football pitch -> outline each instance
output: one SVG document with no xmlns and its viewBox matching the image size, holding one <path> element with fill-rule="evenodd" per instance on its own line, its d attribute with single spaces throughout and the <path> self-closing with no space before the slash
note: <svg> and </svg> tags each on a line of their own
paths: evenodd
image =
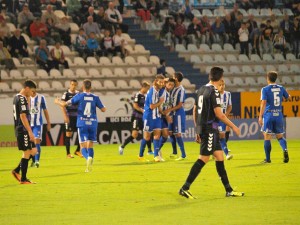
<svg viewBox="0 0 300 225">
<path fill-rule="evenodd" d="M 272 140 L 271 164 L 259 164 L 264 159 L 263 140 L 259 141 L 229 141 L 229 147 L 235 158 L 225 163 L 231 185 L 239 191 L 245 192 L 245 197 L 226 198 L 222 184 L 217 175 L 214 161 L 210 161 L 203 169 L 200 175 L 191 187 L 191 192 L 199 199 L 192 200 L 184 198 L 178 195 L 178 191 L 184 182 L 192 165 L 198 156 L 199 145 L 195 143 L 185 143 L 188 160 L 178 162 L 168 159 L 171 149 L 170 143 L 166 143 L 163 149 L 163 155 L 167 162 L 153 163 L 155 162 L 144 163 L 137 160 L 139 144 L 129 144 L 125 149 L 123 157 L 118 154 L 118 145 L 96 145 L 95 150 L 95 158 L 92 172 L 85 173 L 85 160 L 81 158 L 67 159 L 65 155 L 65 150 L 64 146 L 48 147 L 42 147 L 40 168 L 29 168 L 27 176 L 38 184 L 32 185 L 21 185 L 11 176 L 11 171 L 16 165 L 20 158 L 21 153 L 15 148 L 0 148 L 0 224 L 6 225 L 19 224 L 58 225 L 62 224 L 73 225 L 90 225 L 94 224 L 107 225 L 121 224 L 136 225 L 174 225 L 219 224 L 280 224 L 284 225 L 295 224 L 300 224 L 300 140 L 288 140 L 290 162 L 285 165 L 282 161 L 283 156 L 278 141 Z"/>
</svg>

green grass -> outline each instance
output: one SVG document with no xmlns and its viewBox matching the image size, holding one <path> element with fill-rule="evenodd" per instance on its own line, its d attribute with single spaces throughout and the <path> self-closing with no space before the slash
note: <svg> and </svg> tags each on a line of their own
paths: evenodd
<svg viewBox="0 0 300 225">
<path fill-rule="evenodd" d="M 0 125 L 0 135 L 1 133 L 0 141 L 4 141 L 2 140 L 9 141 L 16 141 L 15 136 L 14 126 L 12 125 Z"/>
<path fill-rule="evenodd" d="M 240 198 L 225 198 L 223 187 L 217 175 L 213 161 L 209 162 L 191 187 L 192 193 L 199 198 L 195 200 L 186 199 L 178 195 L 178 190 L 184 182 L 189 171 L 198 154 L 199 145 L 192 143 L 185 143 L 189 160 L 178 162 L 169 160 L 163 163 L 141 163 L 137 161 L 139 145 L 135 144 L 128 145 L 123 156 L 118 155 L 117 145 L 96 145 L 95 150 L 95 158 L 93 172 L 84 174 L 85 160 L 78 158 L 66 159 L 64 147 L 43 147 L 42 151 L 40 168 L 29 168 L 28 177 L 39 184 L 33 185 L 19 185 L 9 172 L 15 167 L 22 153 L 14 148 L 0 148 L 0 224 L 46 224 L 89 225 L 94 224 L 162 225 L 233 224 L 299 224 L 300 194 L 300 175 L 300 140 L 289 141 L 290 162 L 286 165 L 282 161 L 282 152 L 277 142 L 273 140 L 272 163 L 267 165 L 258 164 L 264 158 L 263 141 L 255 141 L 229 142 L 229 146 L 234 155 L 234 159 L 225 163 L 231 184 L 239 190 L 245 192 L 245 196 Z M 166 157 L 170 154 L 170 145 L 168 142 L 163 150 Z"/>
</svg>

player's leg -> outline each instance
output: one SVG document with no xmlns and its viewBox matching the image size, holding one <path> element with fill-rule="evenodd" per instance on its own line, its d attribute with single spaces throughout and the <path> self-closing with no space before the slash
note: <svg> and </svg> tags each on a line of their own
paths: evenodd
<svg viewBox="0 0 300 225">
<path fill-rule="evenodd" d="M 233 158 L 233 155 L 230 155 L 228 150 L 227 143 L 225 138 L 226 126 L 224 123 L 220 122 L 219 121 L 219 125 L 218 127 L 219 131 L 219 135 L 221 147 L 224 152 L 226 156 L 226 159 L 229 160 Z"/>
<path fill-rule="evenodd" d="M 138 129 L 139 131 L 138 126 L 139 126 L 138 119 L 134 118 L 136 119 L 133 119 L 132 126 L 132 131 L 131 136 L 128 137 L 120 147 L 119 145 L 119 154 L 122 155 L 124 151 L 124 149 L 126 146 L 128 144 L 138 137 Z"/>
<path fill-rule="evenodd" d="M 88 155 L 87 164 L 87 168 L 86 172 L 91 172 L 92 170 L 92 168 L 94 157 L 93 140 L 92 142 L 91 138 L 88 142 L 87 140 L 87 147 Z M 95 138 L 96 140 L 96 137 Z"/>
<path fill-rule="evenodd" d="M 173 127 L 174 123 L 172 122 L 173 123 L 169 123 L 169 134 L 170 140 L 172 147 L 172 155 L 171 153 L 170 158 L 177 158 L 177 147 L 176 138 L 174 134 L 173 133 Z"/>
<path fill-rule="evenodd" d="M 174 119 L 173 124 L 174 122 L 173 131 L 174 135 L 175 133 L 176 141 L 180 149 L 181 153 L 181 157 L 180 157 L 175 160 L 179 161 L 185 159 L 186 157 L 185 149 L 183 139 L 181 134 L 185 132 L 185 115 L 182 115 L 180 114 L 173 117 Z"/>
<path fill-rule="evenodd" d="M 33 131 L 35 138 L 35 143 L 37 151 L 37 154 L 35 156 L 35 163 L 34 165 L 38 168 L 40 164 L 39 162 L 40 160 L 41 151 L 41 147 L 40 145 L 42 136 L 43 126 L 35 126 L 34 129 L 31 130 Z"/>
<path fill-rule="evenodd" d="M 86 139 L 87 137 L 85 136 L 85 132 L 82 128 L 78 128 L 77 130 L 79 142 L 81 147 L 81 153 L 86 160 L 88 159 L 88 154 L 87 145 L 85 140 L 88 140 Z"/>
<path fill-rule="evenodd" d="M 64 143 L 66 148 L 66 152 L 67 158 L 74 158 L 70 153 L 70 140 L 73 134 L 72 130 L 70 126 L 70 124 L 66 123 L 65 124 L 65 136 Z"/>
<path fill-rule="evenodd" d="M 160 151 L 162 147 L 167 140 L 169 134 L 168 123 L 166 119 L 164 117 L 162 120 L 161 135 L 159 145 L 159 149 Z"/>
<path fill-rule="evenodd" d="M 283 117 L 277 117 L 275 121 L 274 130 L 275 135 L 276 133 L 276 137 L 283 151 L 283 161 L 284 163 L 288 163 L 289 161 L 289 157 L 287 147 L 287 142 L 283 135 L 284 133 Z"/>
<path fill-rule="evenodd" d="M 273 132 L 273 123 L 272 119 L 269 114 L 265 114 L 263 117 L 263 125 L 261 130 L 262 130 L 264 137 L 264 143 L 265 159 L 261 162 L 264 163 L 271 163 L 271 159 L 270 156 L 272 147 L 271 146 L 271 140 L 272 136 L 271 136 Z"/>
<path fill-rule="evenodd" d="M 159 128 L 155 128 L 153 131 L 153 139 L 154 155 L 154 160 L 157 162 L 162 161 L 159 156 L 158 151 L 159 153 L 159 147 L 161 146 L 159 146 L 161 134 L 161 129 Z"/>
<path fill-rule="evenodd" d="M 228 126 L 226 126 L 226 131 L 225 135 L 226 143 L 228 142 L 230 134 L 230 127 Z M 229 148 L 228 150 L 230 151 Z"/>
<path fill-rule="evenodd" d="M 140 161 L 144 161 L 144 152 L 147 142 L 150 141 L 151 137 L 151 134 L 153 130 L 153 120 L 149 114 L 149 116 L 144 114 L 143 121 L 143 137 L 140 144 L 139 159 Z"/>
</svg>

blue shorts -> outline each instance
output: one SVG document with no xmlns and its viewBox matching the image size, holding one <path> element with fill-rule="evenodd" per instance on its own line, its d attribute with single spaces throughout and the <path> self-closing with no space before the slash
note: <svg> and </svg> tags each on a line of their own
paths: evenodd
<svg viewBox="0 0 300 225">
<path fill-rule="evenodd" d="M 168 123 L 166 118 L 164 116 L 161 120 L 161 125 L 162 123 L 161 128 L 162 129 L 168 129 Z"/>
<path fill-rule="evenodd" d="M 174 134 L 179 133 L 185 133 L 185 115 L 180 114 L 176 114 L 172 116 L 173 120 L 173 123 L 169 124 L 169 130 L 173 132 Z"/>
<path fill-rule="evenodd" d="M 42 139 L 43 126 L 41 125 L 37 125 L 39 126 L 35 126 L 31 127 L 33 133 L 35 138 L 40 139 Z"/>
<path fill-rule="evenodd" d="M 82 126 L 84 127 L 79 127 L 78 130 L 79 143 L 83 143 L 89 141 L 93 142 L 97 142 L 97 126 Z"/>
<path fill-rule="evenodd" d="M 226 124 L 220 121 L 219 122 L 218 128 L 219 132 L 226 132 Z"/>
<path fill-rule="evenodd" d="M 272 112 L 268 112 L 264 114 L 263 119 L 263 125 L 261 131 L 262 131 L 268 134 L 280 134 L 284 133 L 284 128 L 283 117 L 282 113 L 277 113 L 279 112 L 274 113 Z"/>
<path fill-rule="evenodd" d="M 157 129 L 161 130 L 162 124 L 161 120 L 162 120 L 161 118 L 157 118 L 153 119 L 152 116 L 152 114 L 146 115 L 144 113 L 143 120 L 144 125 L 143 130 L 147 132 L 153 132 L 153 130 L 157 130 Z"/>
</svg>

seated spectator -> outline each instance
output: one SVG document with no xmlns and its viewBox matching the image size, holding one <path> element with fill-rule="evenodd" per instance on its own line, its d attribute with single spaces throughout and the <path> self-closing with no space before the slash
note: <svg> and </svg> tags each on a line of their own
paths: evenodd
<svg viewBox="0 0 300 225">
<path fill-rule="evenodd" d="M 46 22 L 46 25 L 48 30 L 47 39 L 49 44 L 52 45 L 56 42 L 59 41 L 61 41 L 61 37 L 57 28 L 54 23 L 53 19 L 49 17 Z"/>
<path fill-rule="evenodd" d="M 35 52 L 36 62 L 40 67 L 48 72 L 53 68 L 53 64 L 51 58 L 49 50 L 46 44 L 47 44 L 46 40 L 41 38 L 39 47 L 36 48 Z"/>
<path fill-rule="evenodd" d="M 283 34 L 283 30 L 279 30 L 279 33 L 274 35 L 273 44 L 274 48 L 280 50 L 286 60 L 286 53 L 288 49 L 287 50 L 286 42 L 285 38 Z"/>
<path fill-rule="evenodd" d="M 40 17 L 42 16 L 41 7 L 41 1 L 39 0 L 29 0 L 28 3 L 29 10 L 30 10 L 35 17 Z"/>
<path fill-rule="evenodd" d="M 87 36 L 88 34 L 88 36 L 93 32 L 96 36 L 96 37 L 100 38 L 101 34 L 98 24 L 93 21 L 93 17 L 91 16 L 90 16 L 87 18 L 88 22 L 86 22 L 83 26 L 83 28 Z"/>
<path fill-rule="evenodd" d="M 213 44 L 214 43 L 220 43 L 218 44 L 223 45 L 224 41 L 224 37 L 225 29 L 224 25 L 221 20 L 220 17 L 216 17 L 216 19 L 214 23 L 213 23 L 211 27 L 212 31 Z"/>
<path fill-rule="evenodd" d="M 236 17 L 235 21 L 234 22 L 234 28 L 233 33 L 234 31 L 234 38 L 233 36 L 234 42 L 233 46 L 235 47 L 236 44 L 239 43 L 239 39 L 238 32 L 241 27 L 241 25 L 243 21 L 243 17 L 242 13 L 239 12 Z"/>
<path fill-rule="evenodd" d="M 23 7 L 23 9 L 18 15 L 18 24 L 19 28 L 25 31 L 27 31 L 29 27 L 29 25 L 33 22 L 34 18 L 33 14 L 29 11 L 28 5 L 25 4 Z"/>
<path fill-rule="evenodd" d="M 12 56 L 13 57 L 17 58 L 24 57 L 28 57 L 27 42 L 26 44 L 25 38 L 21 35 L 21 31 L 20 29 L 16 29 L 13 36 L 11 37 L 9 43 L 10 41 L 9 47 L 10 45 L 10 53 Z"/>
<path fill-rule="evenodd" d="M 98 14 L 97 14 L 95 22 L 99 25 L 99 29 L 100 28 L 103 30 L 109 29 L 110 31 L 114 30 L 112 28 L 112 24 L 108 21 L 108 17 L 107 14 L 106 14 L 103 6 L 100 6 L 98 10 Z"/>
<path fill-rule="evenodd" d="M 266 53 L 273 54 L 273 42 L 272 44 L 273 36 L 273 29 L 270 24 L 271 22 L 272 21 L 268 20 L 265 28 L 262 33 L 263 52 L 264 55 Z"/>
<path fill-rule="evenodd" d="M 176 0 L 171 1 L 169 3 L 168 14 L 172 16 L 174 16 L 172 17 L 176 20 L 179 15 L 180 17 L 180 11 L 181 7 L 179 2 Z"/>
<path fill-rule="evenodd" d="M 295 55 L 298 60 L 300 57 L 299 52 L 300 54 L 299 48 L 300 50 L 300 27 L 299 18 L 294 18 L 294 21 L 291 27 L 291 31 L 290 33 L 291 37 L 292 51 Z"/>
<path fill-rule="evenodd" d="M 171 46 L 174 41 L 174 33 L 175 27 L 174 18 L 172 17 L 166 17 L 165 22 L 162 26 L 160 34 L 160 38 L 166 41 L 168 46 Z"/>
<path fill-rule="evenodd" d="M 284 13 L 284 17 L 283 19 L 280 23 L 280 29 L 282 29 L 284 33 L 284 35 L 287 41 L 290 42 L 290 32 L 292 25 L 292 21 L 290 20 L 289 15 L 285 14 Z"/>
<path fill-rule="evenodd" d="M 0 30 L 0 40 L 3 44 L 4 47 L 8 47 L 9 43 L 9 38 L 5 36 L 5 35 L 4 31 Z"/>
<path fill-rule="evenodd" d="M 5 68 L 8 70 L 16 69 L 16 67 L 13 61 L 9 52 L 6 47 L 3 46 L 3 42 L 1 40 L 0 42 L 0 63 L 1 65 L 5 65 Z"/>
<path fill-rule="evenodd" d="M 240 14 L 239 7 L 238 3 L 234 3 L 233 8 L 234 9 L 230 12 L 230 16 L 233 22 L 234 22 L 238 19 L 237 18 L 239 15 Z"/>
<path fill-rule="evenodd" d="M 80 1 L 81 5 L 80 12 L 84 17 L 88 11 L 88 9 L 91 5 L 92 7 L 92 1 L 88 0 L 82 0 Z"/>
<path fill-rule="evenodd" d="M 111 33 L 109 29 L 106 29 L 104 33 L 104 37 L 101 42 L 101 47 L 103 51 L 103 55 L 106 56 L 110 55 L 108 54 L 115 55 L 115 52 L 113 39 L 111 35 Z"/>
<path fill-rule="evenodd" d="M 3 15 L 5 13 L 9 18 L 10 21 L 14 24 L 18 23 L 16 17 L 20 8 L 19 7 L 19 2 L 17 1 L 7 0 L 3 0 L 1 1 L 0 2 L 0 11 Z"/>
<path fill-rule="evenodd" d="M 137 0 L 136 3 L 135 7 L 136 9 L 137 15 L 145 22 L 151 20 L 151 16 L 150 11 L 148 8 L 147 2 L 144 0 Z"/>
<path fill-rule="evenodd" d="M 247 54 L 245 55 L 249 56 L 249 49 L 248 45 L 249 37 L 249 32 L 248 30 L 245 22 L 243 22 L 240 29 L 239 29 L 238 33 L 240 45 L 240 54 Z"/>
<path fill-rule="evenodd" d="M 253 30 L 254 29 L 258 28 L 257 22 L 255 21 L 254 17 L 255 16 L 251 14 L 247 17 L 249 18 L 247 22 L 247 25 L 249 32 L 250 35 Z"/>
<path fill-rule="evenodd" d="M 122 29 L 122 32 L 127 33 L 128 31 L 128 25 L 127 25 L 123 23 L 123 19 L 120 13 L 116 8 L 115 10 L 115 6 L 113 2 L 110 2 L 108 8 L 105 12 L 107 15 L 108 20 L 113 26 L 115 30 L 119 27 Z"/>
<path fill-rule="evenodd" d="M 187 34 L 187 30 L 184 24 L 183 23 L 182 18 L 180 17 L 178 17 L 177 20 L 174 31 L 175 39 L 175 44 L 184 44 L 186 46 L 188 41 Z"/>
<path fill-rule="evenodd" d="M 197 45 L 201 42 L 201 25 L 200 27 L 198 18 L 194 17 L 192 21 L 189 25 L 187 30 L 187 34 L 189 42 L 190 43 Z"/>
<path fill-rule="evenodd" d="M 67 17 L 63 17 L 60 22 L 56 27 L 57 28 L 62 41 L 64 45 L 66 45 L 70 47 L 71 43 L 71 31 L 70 24 Z"/>
<path fill-rule="evenodd" d="M 4 18 L 1 22 L 0 20 L 0 30 L 3 31 L 5 37 L 9 38 L 11 36 L 11 32 L 9 26 L 8 26 L 6 21 Z"/>
<path fill-rule="evenodd" d="M 128 55 L 128 52 L 125 47 L 126 47 L 127 43 L 125 39 L 124 39 L 122 35 L 122 31 L 121 28 L 117 28 L 116 33 L 113 37 L 113 40 L 115 48 L 115 53 L 120 53 L 122 58 L 123 58 Z"/>
<path fill-rule="evenodd" d="M 88 38 L 83 29 L 84 28 L 80 28 L 79 30 L 79 34 L 76 36 L 75 43 L 75 49 L 79 54 L 80 57 L 86 58 L 87 56 L 86 57 L 87 51 L 87 40 Z"/>
<path fill-rule="evenodd" d="M 223 22 L 225 30 L 224 38 L 224 40 L 225 38 L 224 43 L 232 43 L 230 44 L 234 45 L 234 35 L 235 37 L 234 28 L 235 30 L 234 26 L 234 23 L 231 18 L 231 15 L 230 14 L 226 14 L 224 19 Z"/>
<path fill-rule="evenodd" d="M 166 67 L 166 61 L 164 59 L 160 59 L 160 65 L 157 69 L 157 74 L 161 74 L 166 77 L 167 76 Z"/>
<path fill-rule="evenodd" d="M 61 1 L 54 0 L 50 0 L 49 3 L 52 7 L 54 7 L 55 10 L 63 10 L 62 3 Z"/>
<path fill-rule="evenodd" d="M 102 52 L 98 42 L 97 40 L 94 32 L 91 32 L 87 41 L 87 52 L 88 56 L 102 56 Z"/>
<path fill-rule="evenodd" d="M 59 69 L 59 65 L 63 65 L 65 69 L 67 69 L 69 68 L 68 61 L 65 60 L 64 52 L 63 51 L 60 45 L 60 42 L 56 42 L 55 45 L 55 47 L 51 49 L 50 53 L 52 60 L 52 64 L 54 68 Z"/>
<path fill-rule="evenodd" d="M 67 12 L 70 17 L 71 17 L 73 22 L 76 23 L 79 27 L 81 24 L 81 20 L 80 11 L 79 13 L 81 6 L 81 5 L 79 1 L 77 0 L 66 0 Z"/>
<path fill-rule="evenodd" d="M 30 26 L 30 32 L 32 39 L 38 42 L 42 39 L 44 39 L 49 40 L 48 33 L 49 32 L 47 27 L 46 24 L 40 21 L 40 18 L 36 17 L 34 21 Z"/>
<path fill-rule="evenodd" d="M 53 9 L 51 5 L 47 5 L 46 10 L 45 14 L 44 12 L 42 16 L 42 21 L 48 21 L 48 18 L 51 18 L 53 20 L 53 24 L 55 25 L 59 22 L 59 18 L 55 15 Z"/>
<path fill-rule="evenodd" d="M 209 45 L 211 44 L 212 32 L 210 23 L 208 18 L 205 14 L 200 21 L 199 26 L 200 24 L 201 30 L 201 43 L 205 43 Z"/>
<path fill-rule="evenodd" d="M 252 46 L 252 50 L 251 54 L 258 54 L 261 58 L 261 50 L 260 52 L 261 45 L 262 33 L 266 27 L 265 24 L 261 24 L 260 27 L 261 28 L 257 28 L 253 29 L 249 36 L 249 39 Z"/>
<path fill-rule="evenodd" d="M 241 8 L 246 10 L 247 11 L 251 8 L 253 8 L 253 5 L 251 1 L 249 0 L 241 0 L 240 2 L 240 6 Z"/>
<path fill-rule="evenodd" d="M 87 22 L 87 18 L 90 16 L 94 17 L 93 18 L 93 21 L 96 21 L 97 14 L 94 12 L 94 7 L 92 6 L 91 5 L 88 9 L 87 13 L 84 15 L 85 21 L 83 21 L 83 23 Z"/>
<path fill-rule="evenodd" d="M 184 18 L 188 18 L 191 22 L 194 17 L 194 14 L 192 12 L 193 8 L 192 5 L 189 0 L 185 0 L 184 4 L 182 5 L 181 10 L 180 10 L 183 16 L 183 21 L 184 19 Z"/>
<path fill-rule="evenodd" d="M 148 7 L 151 14 L 151 20 L 155 22 L 159 22 L 161 20 L 160 13 L 160 5 L 158 1 L 156 0 L 151 0 L 149 3 Z"/>
<path fill-rule="evenodd" d="M 271 14 L 270 19 L 271 23 L 269 24 L 273 27 L 273 31 L 274 33 L 278 33 L 279 31 L 280 24 L 276 18 L 276 15 L 275 14 Z"/>
</svg>

